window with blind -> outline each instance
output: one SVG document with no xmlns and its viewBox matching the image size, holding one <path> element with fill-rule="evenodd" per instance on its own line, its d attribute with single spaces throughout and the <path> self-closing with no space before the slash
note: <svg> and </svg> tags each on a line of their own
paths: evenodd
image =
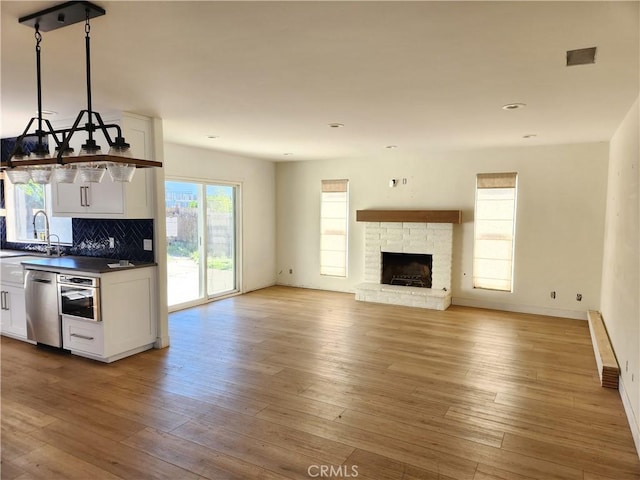
<svg viewBox="0 0 640 480">
<path fill-rule="evenodd" d="M 517 187 L 517 173 L 497 173 L 495 174 L 478 174 L 476 186 L 473 285 L 477 288 L 511 292 L 513 284 L 513 266 L 515 231 Z"/>
<path fill-rule="evenodd" d="M 343 277 L 347 277 L 347 241 L 348 219 L 348 180 L 323 180 L 321 187 L 320 263 L 320 274 L 323 275 Z"/>
</svg>

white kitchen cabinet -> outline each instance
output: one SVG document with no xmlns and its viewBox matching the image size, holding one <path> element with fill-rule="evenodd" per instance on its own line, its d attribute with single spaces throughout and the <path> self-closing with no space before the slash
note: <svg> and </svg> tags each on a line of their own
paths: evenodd
<svg viewBox="0 0 640 480">
<path fill-rule="evenodd" d="M 27 341 L 27 327 L 26 314 L 25 295 L 24 288 L 20 286 L 16 286 L 3 283 L 0 289 L 0 300 L 1 308 L 0 312 L 1 320 L 1 334 L 22 340 Z"/>
<path fill-rule="evenodd" d="M 100 289 L 101 321 L 97 322 L 62 315 L 63 348 L 69 350 L 74 354 L 105 362 L 111 362 L 142 351 L 152 348 L 156 340 L 157 311 L 155 290 L 156 274 L 156 266 L 142 268 L 126 269 L 100 274 Z M 85 275 L 80 272 L 75 272 L 80 275 Z"/>
<path fill-rule="evenodd" d="M 85 354 L 92 357 L 102 357 L 104 353 L 104 331 L 102 322 L 95 322 L 86 320 L 82 320 L 62 315 L 63 348 L 78 354 Z"/>
<path fill-rule="evenodd" d="M 52 208 L 54 216 L 84 218 L 153 218 L 153 174 L 152 169 L 138 167 L 131 183 L 113 182 L 107 172 L 101 183 L 55 183 L 51 185 L 53 203 Z M 153 160 L 153 139 L 151 119 L 133 114 L 123 113 L 118 119 L 105 119 L 105 123 L 112 123 L 120 125 L 124 137 L 131 146 L 131 157 Z M 76 132 L 70 140 L 76 154 L 86 139 L 86 132 Z M 108 144 L 101 132 L 96 132 L 94 137 L 104 150 L 102 153 L 108 153 Z"/>
<path fill-rule="evenodd" d="M 12 337 L 20 340 L 27 341 L 27 328 L 24 283 L 24 271 L 20 261 L 26 257 L 22 257 L 5 258 L 0 261 L 0 277 L 2 281 L 0 285 L 0 331 L 3 335 Z"/>
<path fill-rule="evenodd" d="M 124 194 L 123 183 L 112 182 L 106 175 L 101 183 L 77 183 L 71 184 L 61 183 L 52 185 L 53 199 L 53 216 L 83 216 L 75 214 L 87 214 L 92 217 L 96 214 L 103 214 L 124 215 Z"/>
</svg>

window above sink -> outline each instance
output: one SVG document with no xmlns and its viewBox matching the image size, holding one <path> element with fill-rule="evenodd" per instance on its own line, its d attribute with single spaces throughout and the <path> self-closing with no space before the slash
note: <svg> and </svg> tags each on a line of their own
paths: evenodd
<svg viewBox="0 0 640 480">
<path fill-rule="evenodd" d="M 32 181 L 26 184 L 13 185 L 5 178 L 4 183 L 4 189 L 6 212 L 6 233 L 8 242 L 37 243 L 46 244 L 44 218 L 37 218 L 35 224 L 35 235 L 33 219 L 36 211 L 43 210 L 49 215 L 50 227 L 49 231 L 50 235 L 58 235 L 62 244 L 72 244 L 72 218 L 53 217 L 51 210 L 51 189 L 50 185 L 37 184 Z"/>
</svg>

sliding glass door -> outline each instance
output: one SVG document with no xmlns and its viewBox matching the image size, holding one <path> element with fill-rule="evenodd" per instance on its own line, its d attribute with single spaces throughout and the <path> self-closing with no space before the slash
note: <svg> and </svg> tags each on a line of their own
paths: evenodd
<svg viewBox="0 0 640 480">
<path fill-rule="evenodd" d="M 207 242 L 206 249 L 207 293 L 209 297 L 228 293 L 236 290 L 236 247 L 235 204 L 236 186 L 206 185 L 206 218 Z"/>
<path fill-rule="evenodd" d="M 238 236 L 237 207 L 238 185 L 201 183 L 172 180 L 165 183 L 166 218 L 167 228 L 168 302 L 170 308 L 174 309 L 202 303 L 213 298 L 239 292 L 237 250 Z"/>
</svg>

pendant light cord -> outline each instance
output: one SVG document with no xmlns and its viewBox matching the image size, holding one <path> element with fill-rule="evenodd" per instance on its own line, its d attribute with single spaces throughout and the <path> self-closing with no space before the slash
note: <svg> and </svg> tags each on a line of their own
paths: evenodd
<svg viewBox="0 0 640 480">
<path fill-rule="evenodd" d="M 86 71 L 87 93 L 88 129 L 88 137 L 89 141 L 88 144 L 93 144 L 93 132 L 94 130 L 92 104 L 91 87 L 91 73 L 90 50 L 90 24 L 89 20 L 90 16 L 90 10 L 86 9 L 86 14 L 85 31 L 86 35 L 85 39 L 86 51 Z"/>
<path fill-rule="evenodd" d="M 35 27 L 36 51 L 36 61 L 37 83 L 37 96 L 38 118 L 38 130 L 37 128 L 38 144 L 39 150 L 42 150 L 43 146 L 43 135 L 44 137 L 42 114 L 42 104 L 41 81 L 41 48 L 40 44 L 42 40 L 42 36 L 39 29 L 39 24 L 36 23 Z"/>
</svg>

